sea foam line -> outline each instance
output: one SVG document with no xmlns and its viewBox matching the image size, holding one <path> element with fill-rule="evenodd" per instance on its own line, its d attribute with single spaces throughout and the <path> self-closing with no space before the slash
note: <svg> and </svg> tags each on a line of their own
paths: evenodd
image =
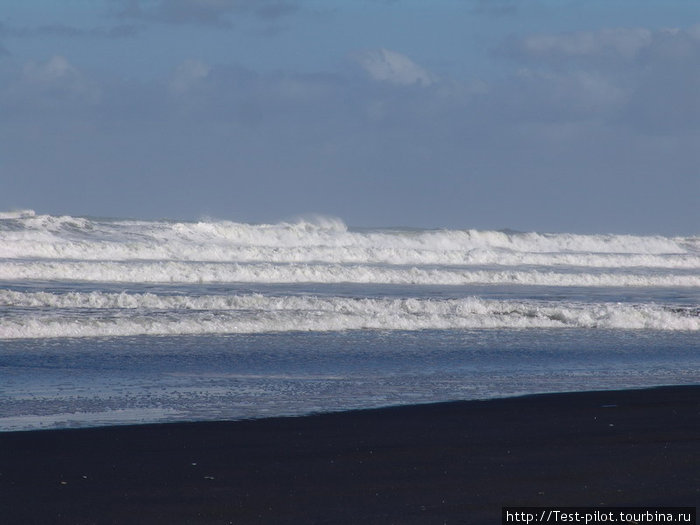
<svg viewBox="0 0 700 525">
<path fill-rule="evenodd" d="M 33 242 L 49 250 L 54 242 L 58 250 L 61 243 L 77 243 L 74 249 L 80 249 L 79 243 L 109 243 L 124 244 L 126 249 L 147 250 L 171 243 L 182 245 L 230 247 L 310 248 L 314 247 L 372 249 L 383 248 L 445 252 L 478 249 L 503 250 L 524 253 L 542 253 L 641 254 L 652 255 L 683 254 L 700 255 L 700 236 L 677 237 L 601 234 L 587 235 L 564 233 L 556 234 L 469 230 L 419 230 L 391 229 L 351 230 L 338 218 L 318 218 L 273 224 L 250 224 L 227 221 L 205 220 L 194 222 L 117 220 L 105 220 L 80 217 L 39 215 L 26 211 L 0 213 L 0 245 L 25 241 L 28 250 Z"/>
<path fill-rule="evenodd" d="M 556 253 L 534 253 L 490 247 L 469 248 L 465 247 L 415 247 L 393 246 L 388 242 L 375 246 L 352 245 L 342 246 L 292 246 L 278 247 L 216 243 L 188 243 L 177 240 L 166 242 L 143 242 L 71 241 L 65 240 L 40 242 L 33 240 L 20 239 L 11 241 L 7 240 L 0 246 L 0 257 L 7 259 L 25 259 L 107 261 L 162 260 L 192 262 L 234 262 L 376 264 L 405 265 L 438 265 L 561 266 L 607 268 L 631 268 L 638 267 L 657 268 L 700 269 L 700 256 L 691 254 L 647 254 L 581 253 L 560 252 Z"/>
<path fill-rule="evenodd" d="M 535 270 L 470 270 L 466 269 L 371 266 L 367 265 L 309 264 L 292 265 L 221 263 L 149 262 L 27 261 L 0 261 L 0 280 L 47 280 L 132 283 L 347 283 L 380 284 L 447 285 L 492 284 L 597 287 L 700 287 L 700 274 L 580 272 L 576 273 Z"/>
<path fill-rule="evenodd" d="M 0 296 L 0 302 L 8 313 L 0 322 L 0 338 L 23 338 L 249 333 L 297 331 L 378 330 L 419 330 L 521 328 L 596 328 L 613 329 L 700 330 L 700 311 L 689 307 L 669 307 L 645 304 L 553 302 L 488 300 L 475 297 L 456 299 L 394 298 L 364 298 L 305 296 L 268 296 L 260 294 L 186 297 L 177 295 L 110 293 L 103 292 L 55 294 L 43 292 L 22 292 L 4 291 Z"/>
</svg>

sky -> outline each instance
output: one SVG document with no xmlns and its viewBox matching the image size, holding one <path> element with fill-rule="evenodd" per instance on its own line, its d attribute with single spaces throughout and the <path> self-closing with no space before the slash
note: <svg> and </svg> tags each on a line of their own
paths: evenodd
<svg viewBox="0 0 700 525">
<path fill-rule="evenodd" d="M 266 224 L 316 214 L 341 218 L 350 226 L 501 229 L 548 232 L 700 235 L 700 5 L 694 0 L 63 0 L 6 0 L 0 9 L 0 211 L 31 208 L 38 213 L 194 220 L 205 217 Z"/>
</svg>

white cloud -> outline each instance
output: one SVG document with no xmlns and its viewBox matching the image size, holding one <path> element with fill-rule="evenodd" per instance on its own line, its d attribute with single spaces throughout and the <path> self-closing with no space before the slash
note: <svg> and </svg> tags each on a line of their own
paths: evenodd
<svg viewBox="0 0 700 525">
<path fill-rule="evenodd" d="M 112 26 L 82 27 L 71 25 L 58 23 L 35 26 L 18 26 L 8 25 L 0 22 L 0 36 L 8 36 L 18 38 L 30 38 L 50 36 L 51 37 L 62 37 L 75 38 L 82 37 L 105 38 L 119 38 L 130 37 L 136 35 L 140 28 L 134 25 L 123 24 Z"/>
<path fill-rule="evenodd" d="M 582 63 L 599 67 L 604 65 L 617 67 L 622 63 L 631 63 L 637 61 L 686 59 L 700 54 L 700 24 L 686 29 L 668 28 L 653 30 L 646 28 L 607 28 L 596 31 L 581 31 L 565 33 L 540 33 L 517 38 L 512 38 L 503 45 L 499 51 L 510 58 L 553 65 L 569 65 L 573 62 Z"/>
<path fill-rule="evenodd" d="M 91 103 L 97 102 L 100 97 L 100 89 L 87 78 L 63 56 L 57 55 L 44 62 L 28 62 L 23 66 L 21 76 L 21 84 L 30 90 L 63 98 L 69 98 Z"/>
<path fill-rule="evenodd" d="M 299 9 L 297 2 L 292 0 L 156 0 L 152 1 L 144 0 L 116 0 L 121 6 L 118 12 L 118 17 L 176 24 L 200 24 L 227 27 L 232 26 L 232 19 L 239 15 L 250 15 L 263 20 L 274 20 L 291 15 Z"/>
<path fill-rule="evenodd" d="M 688 29 L 687 31 L 690 36 L 695 39 L 700 40 L 700 24 L 696 24 Z"/>
<path fill-rule="evenodd" d="M 617 28 L 613 29 L 605 29 L 595 32 L 579 32 L 556 34 L 538 34 L 525 37 L 520 43 L 522 52 L 528 55 L 536 57 L 551 57 L 576 56 L 581 57 L 610 55 L 628 59 L 634 58 L 644 49 L 650 46 L 652 41 L 652 32 L 644 28 Z"/>
<path fill-rule="evenodd" d="M 186 60 L 177 67 L 170 83 L 170 90 L 176 94 L 183 94 L 187 92 L 209 75 L 210 71 L 210 67 L 206 64 L 200 61 L 194 60 Z"/>
<path fill-rule="evenodd" d="M 512 104 L 519 109 L 515 112 L 527 115 L 526 120 L 574 121 L 604 118 L 617 110 L 625 104 L 629 95 L 626 89 L 616 83 L 614 79 L 595 71 L 580 70 L 561 72 L 521 69 L 514 78 L 514 82 L 509 93 L 501 93 L 505 104 Z"/>
<path fill-rule="evenodd" d="M 700 125 L 700 27 L 694 26 L 689 28 L 668 28 L 653 30 L 642 28 L 617 28 L 594 31 L 551 34 L 535 34 L 511 40 L 500 50 L 519 63 L 521 73 L 515 76 L 519 92 L 504 94 L 504 100 L 512 100 L 511 105 L 532 119 L 540 115 L 552 120 L 600 118 L 609 122 L 629 126 L 650 134 L 696 133 Z"/>
<path fill-rule="evenodd" d="M 420 84 L 426 86 L 433 84 L 437 79 L 434 75 L 411 60 L 407 57 L 397 52 L 385 49 L 378 49 L 357 54 L 356 59 L 363 69 L 375 80 L 382 82 L 386 82 L 398 85 L 407 85 Z"/>
<path fill-rule="evenodd" d="M 470 11 L 476 14 L 494 16 L 501 16 L 512 15 L 516 13 L 518 9 L 517 0 L 472 0 L 474 5 Z"/>
</svg>

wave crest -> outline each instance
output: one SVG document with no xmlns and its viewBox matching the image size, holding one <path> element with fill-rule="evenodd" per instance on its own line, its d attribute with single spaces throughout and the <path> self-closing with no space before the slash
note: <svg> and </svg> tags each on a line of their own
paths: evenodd
<svg viewBox="0 0 700 525">
<path fill-rule="evenodd" d="M 108 293 L 102 292 L 57 294 L 53 293 L 0 291 L 0 306 L 32 310 L 31 315 L 24 312 L 21 318 L 8 317 L 0 320 L 0 338 L 104 336 L 275 332 L 284 331 L 326 331 L 372 329 L 391 330 L 541 328 L 643 329 L 681 331 L 700 331 L 700 310 L 689 307 L 668 307 L 644 304 L 592 303 L 502 300 L 490 300 L 474 297 L 455 299 L 409 298 L 357 298 L 325 296 L 267 296 L 260 294 L 187 296 L 146 293 Z"/>
</svg>

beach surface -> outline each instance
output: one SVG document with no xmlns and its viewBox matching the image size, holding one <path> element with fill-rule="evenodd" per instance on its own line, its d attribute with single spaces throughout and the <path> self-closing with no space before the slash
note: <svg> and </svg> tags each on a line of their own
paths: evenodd
<svg viewBox="0 0 700 525">
<path fill-rule="evenodd" d="M 482 401 L 466 401 L 284 418 L 220 422 L 205 422 L 0 433 L 0 522 L 10 524 L 102 523 L 155 524 L 339 523 L 386 524 L 438 523 L 459 524 L 500 523 L 502 506 L 695 506 L 700 500 L 700 385 L 646 389 L 538 395 Z"/>
</svg>

